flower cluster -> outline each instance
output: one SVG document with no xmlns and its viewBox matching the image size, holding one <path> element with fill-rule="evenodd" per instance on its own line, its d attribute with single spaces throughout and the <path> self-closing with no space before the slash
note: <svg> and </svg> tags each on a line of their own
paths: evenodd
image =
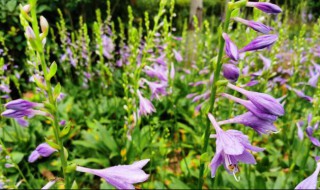
<svg viewBox="0 0 320 190">
<path fill-rule="evenodd" d="M 222 163 L 229 174 L 233 174 L 237 180 L 235 173 L 239 172 L 238 162 L 243 162 L 249 164 L 256 164 L 255 158 L 251 155 L 249 151 L 260 152 L 265 149 L 257 147 L 251 145 L 247 136 L 241 132 L 236 130 L 229 130 L 225 131 L 220 128 L 220 125 L 236 123 L 245 125 L 252 128 L 259 134 L 267 134 L 271 132 L 276 132 L 277 130 L 273 123 L 277 120 L 278 117 L 284 115 L 284 109 L 278 100 L 267 94 L 246 90 L 230 83 L 228 83 L 227 87 L 240 93 L 245 96 L 247 100 L 238 98 L 226 93 L 222 93 L 221 95 L 242 105 L 247 109 L 246 113 L 237 116 L 233 118 L 217 122 L 213 116 L 209 113 L 208 117 L 215 129 L 216 134 L 210 136 L 216 139 L 216 153 L 210 164 L 212 177 L 214 177 L 217 169 Z M 233 43 L 227 33 L 222 33 L 222 37 L 225 41 L 225 53 L 230 59 L 230 63 L 223 64 L 222 68 L 223 76 L 231 82 L 236 82 L 240 74 L 239 70 L 235 64 L 241 58 L 240 53 L 263 49 L 271 46 L 278 39 L 277 35 L 269 34 L 273 29 L 259 22 L 245 20 L 236 16 L 233 20 L 241 23 L 249 27 L 258 32 L 265 34 L 254 39 L 249 44 L 238 50 L 237 46 Z M 269 3 L 263 3 L 247 2 L 245 6 L 255 7 L 267 13 L 280 13 L 281 9 L 276 5 Z M 260 57 L 264 63 L 264 69 L 268 69 L 270 66 L 270 61 L 261 55 Z M 254 84 L 248 84 L 245 86 L 250 86 Z M 253 79 L 250 83 L 254 83 Z"/>
<path fill-rule="evenodd" d="M 239 50 L 236 45 L 232 41 L 228 35 L 229 34 L 223 33 L 222 35 L 225 42 L 225 51 L 227 56 L 231 59 L 230 63 L 223 66 L 223 76 L 231 82 L 236 82 L 239 76 L 239 69 L 235 65 L 240 58 L 239 54 L 250 51 L 254 51 L 270 47 L 272 45 L 278 40 L 278 36 L 274 34 L 268 34 L 273 30 L 271 27 L 267 26 L 262 23 L 250 20 L 246 20 L 238 17 L 234 17 L 233 20 L 240 23 L 245 25 L 260 33 L 265 34 L 254 39 L 248 44 Z M 276 5 L 270 3 L 256 2 L 247 2 L 246 6 L 250 7 L 254 7 L 259 9 L 263 11 L 263 12 L 276 14 L 281 12 L 281 8 Z"/>
<path fill-rule="evenodd" d="M 33 109 L 36 108 L 43 108 L 44 106 L 43 104 L 39 103 L 32 102 L 25 100 L 21 99 L 17 99 L 9 102 L 6 104 L 5 105 L 6 110 L 0 114 L 2 115 L 2 116 L 16 119 L 17 122 L 22 126 L 28 126 L 28 122 L 23 118 L 26 117 L 30 118 L 36 115 L 42 115 L 44 116 L 49 115 L 45 112 L 40 110 Z"/>
</svg>

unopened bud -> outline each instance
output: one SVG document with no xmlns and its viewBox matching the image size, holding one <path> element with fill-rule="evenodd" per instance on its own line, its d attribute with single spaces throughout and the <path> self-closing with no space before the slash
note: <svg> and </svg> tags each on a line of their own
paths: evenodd
<svg viewBox="0 0 320 190">
<path fill-rule="evenodd" d="M 40 24 L 41 30 L 44 34 L 46 36 L 48 32 L 49 25 L 46 19 L 44 18 L 46 17 L 40 16 Z"/>
<path fill-rule="evenodd" d="M 28 3 L 26 6 L 25 4 L 22 8 L 23 11 L 28 14 L 30 12 L 31 8 L 31 7 Z"/>
<path fill-rule="evenodd" d="M 25 34 L 28 40 L 35 40 L 36 38 L 35 34 L 33 30 L 29 25 L 26 29 L 26 30 Z"/>
</svg>

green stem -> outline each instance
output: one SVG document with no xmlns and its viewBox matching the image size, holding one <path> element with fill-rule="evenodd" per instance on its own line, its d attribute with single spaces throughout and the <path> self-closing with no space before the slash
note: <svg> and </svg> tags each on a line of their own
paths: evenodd
<svg viewBox="0 0 320 190">
<path fill-rule="evenodd" d="M 223 50 L 225 43 L 224 39 L 223 38 L 221 34 L 219 42 L 220 42 L 218 57 L 215 70 L 214 73 L 214 79 L 211 88 L 211 93 L 209 102 L 210 106 L 208 113 L 210 113 L 213 111 L 216 95 L 217 87 L 216 82 L 218 82 L 220 76 L 220 72 L 222 67 L 222 62 Z M 206 123 L 206 127 L 204 137 L 204 141 L 203 145 L 202 154 L 206 153 L 207 151 L 210 133 L 210 122 L 208 118 L 207 117 L 207 113 L 205 113 Z M 227 32 L 230 20 L 232 10 L 228 7 L 233 4 L 229 2 L 226 13 L 226 17 L 223 29 L 223 32 Z M 205 163 L 202 162 L 200 165 L 200 169 L 198 183 L 198 189 L 202 189 L 203 181 L 203 177 L 204 173 Z"/>
<path fill-rule="evenodd" d="M 64 149 L 63 143 L 59 136 L 60 132 L 59 124 L 58 119 L 57 104 L 55 99 L 53 95 L 52 88 L 50 80 L 47 80 L 47 75 L 48 75 L 46 62 L 45 61 L 45 57 L 42 43 L 40 37 L 39 33 L 38 20 L 37 22 L 36 8 L 37 0 L 30 0 L 30 4 L 32 8 L 31 12 L 32 18 L 32 27 L 34 31 L 36 36 L 37 50 L 37 57 L 41 64 L 41 68 L 43 72 L 44 76 L 46 80 L 47 94 L 48 94 L 49 102 L 54 108 L 52 115 L 53 115 L 53 129 L 56 141 L 58 143 L 59 147 L 60 158 L 62 169 L 63 174 L 65 182 L 65 188 L 69 188 L 71 187 L 69 183 L 68 177 L 66 172 L 67 166 L 67 162 L 65 154 Z"/>
<path fill-rule="evenodd" d="M 0 143 L 2 147 L 2 148 L 6 155 L 8 155 L 11 161 L 11 162 L 18 171 L 20 175 L 23 179 L 23 180 L 26 184 L 28 188 L 28 189 L 32 189 L 32 186 L 29 184 L 24 175 L 19 167 L 14 161 L 11 155 L 10 156 L 10 152 L 7 149 L 1 138 L 0 139 Z"/>
</svg>

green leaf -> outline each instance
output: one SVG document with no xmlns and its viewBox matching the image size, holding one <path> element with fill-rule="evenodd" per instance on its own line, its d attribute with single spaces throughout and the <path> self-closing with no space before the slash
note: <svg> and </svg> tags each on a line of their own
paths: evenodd
<svg viewBox="0 0 320 190">
<path fill-rule="evenodd" d="M 71 124 L 69 121 L 67 124 L 60 133 L 60 135 L 58 136 L 62 137 L 68 134 L 70 130 L 71 126 Z"/>
<path fill-rule="evenodd" d="M 24 154 L 20 152 L 12 152 L 11 154 L 12 160 L 13 160 L 15 164 L 19 164 L 22 160 L 24 156 Z"/>
<path fill-rule="evenodd" d="M 77 182 L 74 180 L 72 184 L 71 189 L 79 189 Z"/>
<path fill-rule="evenodd" d="M 15 10 L 17 3 L 17 1 L 15 0 L 11 0 L 9 1 L 8 1 L 6 5 L 9 12 L 13 12 Z"/>
<path fill-rule="evenodd" d="M 61 86 L 59 82 L 55 87 L 54 90 L 53 95 L 55 100 L 56 98 L 57 100 L 57 98 L 60 94 L 61 90 Z"/>
<path fill-rule="evenodd" d="M 231 14 L 231 18 L 239 16 L 240 9 L 238 8 L 236 9 L 234 9 Z"/>
<path fill-rule="evenodd" d="M 60 149 L 59 145 L 52 141 L 53 140 L 45 139 L 46 143 L 50 145 L 51 147 L 56 149 L 59 150 Z"/>
<path fill-rule="evenodd" d="M 57 70 L 57 66 L 56 62 L 53 62 L 50 67 L 49 73 L 48 74 L 46 78 L 48 80 L 49 80 L 56 74 Z"/>
</svg>

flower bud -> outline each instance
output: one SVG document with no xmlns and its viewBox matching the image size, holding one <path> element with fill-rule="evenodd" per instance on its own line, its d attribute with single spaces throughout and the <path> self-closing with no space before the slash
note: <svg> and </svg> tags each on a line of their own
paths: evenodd
<svg viewBox="0 0 320 190">
<path fill-rule="evenodd" d="M 36 38 L 35 34 L 33 30 L 29 25 L 26 29 L 25 36 L 26 34 L 27 39 L 31 41 L 31 40 L 35 40 Z"/>
<path fill-rule="evenodd" d="M 41 16 L 40 17 L 40 24 L 41 30 L 44 34 L 45 37 L 48 33 L 49 25 L 45 17 Z"/>
<path fill-rule="evenodd" d="M 231 82 L 236 82 L 238 80 L 240 71 L 239 70 L 235 65 L 231 64 L 223 64 L 223 76 Z"/>
<path fill-rule="evenodd" d="M 28 14 L 30 12 L 31 8 L 32 7 L 28 4 L 27 4 L 23 6 L 22 9 L 24 12 Z"/>
<path fill-rule="evenodd" d="M 264 12 L 273 14 L 277 14 L 282 12 L 282 9 L 278 6 L 274 4 L 265 2 L 247 2 L 247 7 L 254 7 Z"/>
<path fill-rule="evenodd" d="M 222 34 L 222 35 L 225 41 L 225 51 L 228 57 L 230 57 L 232 60 L 237 61 L 239 58 L 239 54 L 237 46 L 230 40 L 229 36 L 225 33 Z"/>
<path fill-rule="evenodd" d="M 259 22 L 251 21 L 240 18 L 239 17 L 235 17 L 234 20 L 243 24 L 251 28 L 256 31 L 264 34 L 268 34 L 269 32 L 273 30 L 274 29 L 270 27 L 263 24 Z"/>
<path fill-rule="evenodd" d="M 273 44 L 278 40 L 278 36 L 273 34 L 269 35 L 263 35 L 258 37 L 253 40 L 247 45 L 240 50 L 240 52 L 253 51 L 269 47 Z"/>
</svg>

